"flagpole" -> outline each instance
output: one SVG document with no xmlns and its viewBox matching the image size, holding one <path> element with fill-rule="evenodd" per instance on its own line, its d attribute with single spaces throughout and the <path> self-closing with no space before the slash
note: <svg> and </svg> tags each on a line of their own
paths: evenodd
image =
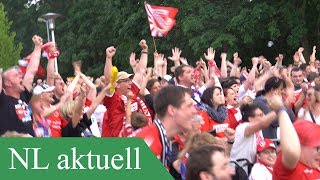
<svg viewBox="0 0 320 180">
<path fill-rule="evenodd" d="M 156 53 L 157 51 L 155 40 L 153 36 L 152 36 L 154 47 Z"/>
</svg>

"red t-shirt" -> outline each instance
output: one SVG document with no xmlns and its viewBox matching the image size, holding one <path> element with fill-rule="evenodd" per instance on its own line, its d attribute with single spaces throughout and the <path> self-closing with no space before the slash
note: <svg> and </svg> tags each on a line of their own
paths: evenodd
<svg viewBox="0 0 320 180">
<path fill-rule="evenodd" d="M 59 110 L 55 110 L 50 116 L 46 117 L 46 119 L 51 131 L 51 137 L 61 137 L 62 135 L 62 128 L 66 126 L 68 123 L 69 122 L 65 120 L 60 116 L 60 112 Z"/>
<path fill-rule="evenodd" d="M 106 96 L 104 99 L 103 104 L 107 107 L 107 111 L 104 115 L 109 117 L 105 118 L 104 117 L 102 128 L 102 137 L 118 137 L 122 128 L 124 123 L 126 98 L 125 96 L 121 95 L 117 92 L 116 92 L 111 96 L 113 97 Z M 151 115 L 148 110 L 147 106 L 144 103 L 138 96 L 140 90 L 138 86 L 133 82 L 131 88 L 131 90 L 135 96 L 132 101 L 131 106 L 131 111 L 134 112 L 140 112 L 146 116 L 148 124 L 152 124 L 152 119 Z"/>
<path fill-rule="evenodd" d="M 160 134 L 158 129 L 155 124 L 152 124 L 152 125 L 144 127 L 133 132 L 131 136 L 132 137 L 138 137 L 144 139 L 145 142 L 151 150 L 156 156 L 159 160 L 162 158 L 162 147 Z"/>
<path fill-rule="evenodd" d="M 219 137 L 225 137 L 225 131 L 229 126 L 229 122 L 228 118 L 222 123 L 217 122 L 210 117 L 204 110 L 200 110 L 199 109 L 198 114 L 201 115 L 204 121 L 204 123 L 201 127 L 201 132 L 207 132 L 215 129 L 216 131 L 216 135 Z"/>
<path fill-rule="evenodd" d="M 309 168 L 303 164 L 299 161 L 295 169 L 289 169 L 284 166 L 281 161 L 282 157 L 282 154 L 281 151 L 277 158 L 276 162 L 273 169 L 273 180 L 297 180 L 295 179 L 304 180 L 311 180 L 320 179 L 320 171 L 316 169 Z"/>
</svg>

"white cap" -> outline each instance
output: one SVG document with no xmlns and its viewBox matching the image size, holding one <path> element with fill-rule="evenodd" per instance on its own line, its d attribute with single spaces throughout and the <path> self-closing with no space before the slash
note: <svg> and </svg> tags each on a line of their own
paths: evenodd
<svg viewBox="0 0 320 180">
<path fill-rule="evenodd" d="M 33 95 L 39 95 L 46 92 L 50 92 L 54 90 L 55 88 L 55 86 L 50 86 L 46 84 L 42 84 L 44 85 L 38 85 L 35 87 L 34 87 L 33 91 Z"/>
</svg>

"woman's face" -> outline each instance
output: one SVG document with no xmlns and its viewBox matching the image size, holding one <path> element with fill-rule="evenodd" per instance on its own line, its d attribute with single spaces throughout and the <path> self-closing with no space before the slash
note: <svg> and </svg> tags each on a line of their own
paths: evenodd
<svg viewBox="0 0 320 180">
<path fill-rule="evenodd" d="M 54 101 L 53 97 L 54 93 L 52 92 L 46 92 L 44 93 L 43 94 L 42 92 L 41 97 L 46 106 L 50 105 L 50 104 L 54 103 Z"/>
<path fill-rule="evenodd" d="M 276 151 L 276 149 L 272 148 L 266 148 L 266 149 L 258 154 L 257 153 L 258 160 L 263 162 L 264 163 L 268 166 L 273 167 L 276 161 L 277 156 Z"/>
<path fill-rule="evenodd" d="M 161 86 L 159 82 L 157 80 L 153 85 L 150 91 L 150 94 L 154 96 L 161 88 Z"/>
<path fill-rule="evenodd" d="M 316 103 L 316 99 L 315 92 L 313 88 L 309 88 L 311 89 L 308 89 L 306 97 L 306 99 L 309 104 L 313 104 Z"/>
<path fill-rule="evenodd" d="M 221 89 L 214 89 L 212 98 L 212 102 L 214 106 L 216 106 L 223 105 L 225 101 L 224 97 L 222 93 L 223 92 L 219 90 Z"/>
<path fill-rule="evenodd" d="M 237 96 L 234 90 L 232 89 L 228 89 L 226 95 L 226 103 L 227 105 L 236 106 L 237 104 Z"/>
</svg>

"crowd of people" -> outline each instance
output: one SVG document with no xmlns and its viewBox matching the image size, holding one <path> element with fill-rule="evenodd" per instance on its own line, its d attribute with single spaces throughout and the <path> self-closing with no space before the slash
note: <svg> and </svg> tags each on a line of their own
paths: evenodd
<svg viewBox="0 0 320 180">
<path fill-rule="evenodd" d="M 216 58 L 214 49 L 210 47 L 204 55 L 205 60 L 200 59 L 193 68 L 186 59 L 181 57 L 182 51 L 175 47 L 168 59 L 173 61 L 174 67 L 169 67 L 165 55 L 157 52 L 153 53 L 153 67 L 147 68 L 149 51 L 145 40 L 140 41 L 141 52 L 140 59 L 136 59 L 136 54 L 132 53 L 128 59 L 134 74 L 123 71 L 118 72 L 113 65 L 113 58 L 117 50 L 113 46 L 106 48 L 106 57 L 103 75 L 95 79 L 82 74 L 80 61 L 73 63 L 74 77 L 65 80 L 55 72 L 54 59 L 58 56 L 56 44 L 51 42 L 44 44 L 41 37 L 35 35 L 32 39 L 34 44 L 34 49 L 24 72 L 17 65 L 4 70 L 0 77 L 0 136 L 5 137 L 115 137 L 142 138 L 154 154 L 175 179 L 253 179 L 320 179 L 320 61 L 316 59 L 316 48 L 315 46 L 308 62 L 304 59 L 303 48 L 299 48 L 293 56 L 292 64 L 288 66 L 282 65 L 283 55 L 279 54 L 274 65 L 262 56 L 252 58 L 252 69 L 241 68 L 241 60 L 237 51 L 228 62 L 226 53 L 221 53 L 220 58 Z M 35 79 L 43 50 L 45 50 L 48 60 L 45 79 Z M 221 68 L 217 67 L 216 60 L 221 58 Z"/>
</svg>

